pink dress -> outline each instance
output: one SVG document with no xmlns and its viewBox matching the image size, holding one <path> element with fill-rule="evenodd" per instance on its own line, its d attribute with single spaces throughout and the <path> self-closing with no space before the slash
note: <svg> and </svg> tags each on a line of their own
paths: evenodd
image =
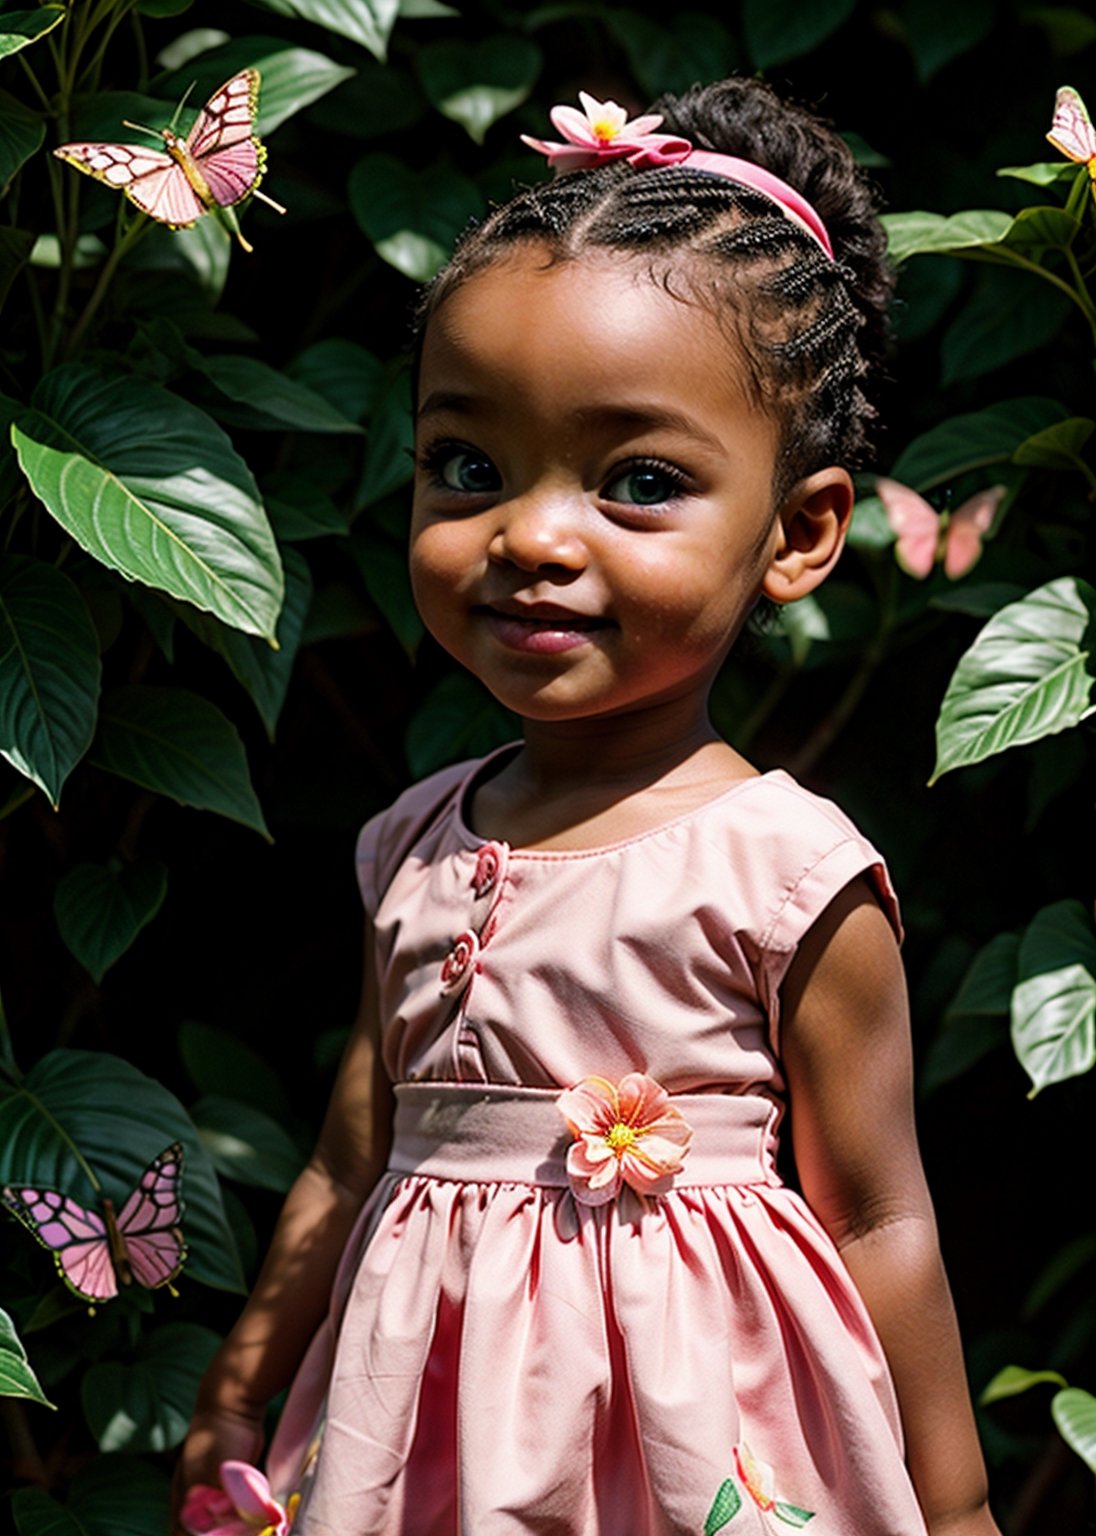
<svg viewBox="0 0 1096 1536">
<path fill-rule="evenodd" d="M 479 764 L 463 764 L 417 785 L 362 831 L 358 852 L 361 889 L 375 925 L 386 1068 L 397 1088 L 397 1134 L 389 1170 L 365 1208 L 344 1256 L 329 1317 L 298 1374 L 269 1457 L 274 1488 L 305 1488 L 295 1536 L 713 1536 L 809 1529 L 818 1536 L 924 1536 L 925 1528 L 903 1461 L 901 1428 L 886 1362 L 867 1313 L 828 1235 L 773 1166 L 784 1087 L 779 1054 L 779 986 L 802 936 L 843 885 L 867 873 L 897 928 L 897 914 L 881 858 L 843 814 L 778 771 L 736 783 L 703 808 L 609 848 L 566 852 L 522 851 L 474 835 L 463 813 Z M 592 1073 L 615 1082 L 634 1070 L 658 1079 L 694 1129 L 693 1143 L 668 1193 L 643 1201 L 629 1190 L 598 1208 L 575 1201 L 564 1162 L 571 1137 L 555 1104 L 560 1091 Z"/>
</svg>

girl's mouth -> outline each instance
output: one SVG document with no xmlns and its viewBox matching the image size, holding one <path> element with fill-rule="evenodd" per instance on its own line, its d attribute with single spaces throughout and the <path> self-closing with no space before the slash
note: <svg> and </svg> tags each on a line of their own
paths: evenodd
<svg viewBox="0 0 1096 1536">
<path fill-rule="evenodd" d="M 518 611 L 516 607 L 500 608 L 485 606 L 479 610 L 486 620 L 489 631 L 495 639 L 508 648 L 529 653 L 550 654 L 562 652 L 592 643 L 593 635 L 610 627 L 609 621 L 603 618 L 544 606 Z"/>
</svg>

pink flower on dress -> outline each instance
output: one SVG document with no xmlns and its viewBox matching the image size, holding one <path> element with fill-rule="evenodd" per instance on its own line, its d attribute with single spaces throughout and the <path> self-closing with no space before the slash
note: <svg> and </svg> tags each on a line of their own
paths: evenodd
<svg viewBox="0 0 1096 1536">
<path fill-rule="evenodd" d="M 642 1194 L 663 1193 L 683 1163 L 693 1132 L 662 1086 L 645 1074 L 628 1073 L 617 1086 L 598 1076 L 587 1077 L 559 1097 L 558 1106 L 576 1140 L 567 1155 L 567 1171 L 574 1198 L 584 1204 L 596 1206 L 615 1198 L 623 1182 Z"/>
<path fill-rule="evenodd" d="M 205 1485 L 196 1485 L 189 1490 L 180 1513 L 180 1523 L 191 1536 L 263 1536 L 289 1536 L 301 1495 L 293 1493 L 284 1507 L 274 1496 L 267 1479 L 259 1470 L 245 1462 L 229 1460 L 221 1463 L 219 1468 L 223 1489 L 218 1489 Z"/>
<path fill-rule="evenodd" d="M 450 951 L 442 965 L 440 975 L 443 993 L 451 994 L 461 990 L 471 978 L 480 950 L 480 944 L 476 933 L 471 930 L 466 930 L 457 936 Z"/>
<path fill-rule="evenodd" d="M 646 115 L 628 121 L 626 110 L 612 101 L 601 103 L 584 92 L 579 92 L 583 113 L 567 105 L 556 105 L 550 112 L 551 122 L 567 142 L 542 141 L 522 134 L 522 142 L 546 156 L 552 168 L 567 171 L 590 167 L 608 160 L 625 157 L 637 164 L 661 164 L 682 159 L 693 148 L 688 141 L 676 136 L 654 133 L 662 121 L 661 115 Z"/>
<path fill-rule="evenodd" d="M 773 1468 L 755 1457 L 743 1440 L 733 1448 L 736 1471 L 749 1496 L 762 1513 L 762 1522 L 768 1530 L 776 1529 L 766 1517 L 771 1513 L 781 1525 L 803 1528 L 814 1518 L 814 1513 L 798 1506 L 777 1498 Z"/>
<path fill-rule="evenodd" d="M 502 849 L 495 843 L 486 843 L 479 850 L 472 882 L 473 894 L 477 899 L 487 894 L 496 884 L 500 876 L 503 865 Z"/>
</svg>

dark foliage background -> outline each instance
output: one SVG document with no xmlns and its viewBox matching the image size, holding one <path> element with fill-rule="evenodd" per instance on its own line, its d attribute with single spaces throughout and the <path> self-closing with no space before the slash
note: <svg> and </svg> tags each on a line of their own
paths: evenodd
<svg viewBox="0 0 1096 1536">
<path fill-rule="evenodd" d="M 741 0 L 668 14 L 664 4 L 442 5 L 430 0 L 75 0 L 66 8 L 23 8 L 0 2 L 0 537 L 0 979 L 8 1025 L 0 1066 L 0 1182 L 38 1181 L 96 1203 L 77 1150 L 117 1200 L 167 1141 L 186 1142 L 189 1258 L 177 1297 L 128 1291 L 90 1317 L 16 1221 L 0 1222 L 1 1302 L 56 1413 L 36 1404 L 13 1328 L 0 1329 L 0 1380 L 22 1536 L 53 1530 L 63 1502 L 89 1533 L 160 1530 L 169 1451 L 181 1438 L 195 1384 L 315 1131 L 357 993 L 361 943 L 351 855 L 356 827 L 414 776 L 507 739 L 514 725 L 422 637 L 401 567 L 408 507 L 407 320 L 415 289 L 468 218 L 544 169 L 517 141 L 581 88 L 638 110 L 659 91 L 756 69 L 847 132 L 894 214 L 1069 206 L 1069 234 L 1001 244 L 992 213 L 966 233 L 897 220 L 891 237 L 902 260 L 880 466 L 948 506 L 995 479 L 1009 490 L 981 563 L 960 582 L 902 575 L 870 476 L 848 554 L 819 601 L 734 656 L 715 696 L 718 723 L 762 767 L 782 764 L 843 804 L 887 854 L 905 904 L 924 1148 L 977 1393 L 997 1382 L 981 1418 L 1003 1527 L 1011 1536 L 1091 1529 L 1096 1412 L 1077 1390 L 1050 1416 L 1051 1389 L 1093 1387 L 1092 1015 L 1091 728 L 1084 725 L 1093 474 L 1085 459 L 1092 386 L 1092 204 L 1086 179 L 1000 180 L 997 168 L 1056 160 L 1044 137 L 1063 81 L 1095 100 L 1096 23 L 1085 9 L 1004 3 Z M 126 432 L 150 451 L 178 420 L 190 401 L 195 462 L 208 462 L 220 428 L 265 527 L 264 501 L 291 580 L 277 654 L 264 641 L 271 617 L 196 616 L 169 581 L 121 579 L 134 531 L 119 511 L 105 550 L 89 553 L 79 499 L 50 486 L 51 453 L 76 452 L 140 499 L 152 465 L 111 459 Z M 269 193 L 289 208 L 283 219 L 256 201 L 241 214 L 250 256 L 209 216 L 186 237 L 136 218 L 129 205 L 47 153 L 65 139 L 129 137 L 121 118 L 163 123 L 192 79 L 198 100 L 245 63 L 263 70 Z M 1066 647 L 1035 684 L 1037 722 L 931 786 L 936 715 L 961 657 L 1007 605 L 1063 580 L 1079 622 L 1071 641 L 1057 612 L 1037 620 L 1042 640 Z M 1072 967 L 1066 1004 L 1036 998 L 1035 1023 L 1010 1046 L 1017 987 Z M 39 381 L 62 366 L 82 368 L 67 405 Z M 277 612 L 278 554 L 267 547 L 257 563 Z M 1065 1062 L 1028 1098 L 1037 1052 Z M 1030 1389 L 1007 1366 L 1059 1373 Z M 216 505 L 208 489 L 189 492 L 201 517 Z M 117 392 L 119 379 L 146 385 L 140 403 Z M 218 712 L 196 721 L 183 689 Z M 1004 653 L 1029 656 L 1014 629 Z"/>
</svg>

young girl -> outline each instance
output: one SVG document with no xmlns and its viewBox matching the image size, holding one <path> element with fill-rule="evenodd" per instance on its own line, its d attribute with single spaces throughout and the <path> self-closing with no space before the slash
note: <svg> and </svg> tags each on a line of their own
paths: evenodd
<svg viewBox="0 0 1096 1536">
<path fill-rule="evenodd" d="M 525 722 L 522 743 L 432 776 L 364 828 L 357 853 L 368 924 L 363 1004 L 314 1157 L 290 1195 L 252 1298 L 204 1381 L 179 1484 L 214 1483 L 221 1460 L 256 1460 L 264 1405 L 297 1372 L 268 1463 L 277 1498 L 303 1491 L 293 1536 L 657 1536 L 802 1528 L 838 1536 L 991 1536 L 995 1531 L 913 1126 L 909 1040 L 894 901 L 880 857 L 840 811 L 778 771 L 760 774 L 712 729 L 706 707 L 711 682 L 758 599 L 784 604 L 815 590 L 839 557 L 872 411 L 862 390 L 881 350 L 889 282 L 869 195 L 843 142 L 755 81 L 733 80 L 656 104 L 657 116 L 628 124 L 613 103 L 552 114 L 567 145 L 539 144 L 561 174 L 515 197 L 466 237 L 422 304 L 411 566 L 417 602 L 434 637 Z M 786 1106 L 802 1197 L 782 1184 L 773 1157 Z M 259 1498 L 257 1518 L 285 1530 L 289 1518 Z"/>
</svg>

